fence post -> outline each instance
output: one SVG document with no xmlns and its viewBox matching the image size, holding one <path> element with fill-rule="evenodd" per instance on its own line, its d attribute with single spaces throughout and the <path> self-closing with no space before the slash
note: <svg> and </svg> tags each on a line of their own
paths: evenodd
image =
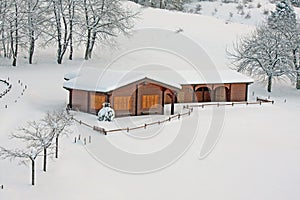
<svg viewBox="0 0 300 200">
<path fill-rule="evenodd" d="M 82 139 L 81 138 L 81 135 L 79 133 L 78 140 Z"/>
<path fill-rule="evenodd" d="M 84 138 L 84 145 L 86 145 L 86 138 Z"/>
<path fill-rule="evenodd" d="M 4 189 L 4 185 L 1 185 L 1 189 Z"/>
<path fill-rule="evenodd" d="M 89 136 L 89 143 L 91 143 L 91 136 Z"/>
<path fill-rule="evenodd" d="M 74 143 L 78 142 L 77 141 L 77 138 L 75 136 Z"/>
</svg>

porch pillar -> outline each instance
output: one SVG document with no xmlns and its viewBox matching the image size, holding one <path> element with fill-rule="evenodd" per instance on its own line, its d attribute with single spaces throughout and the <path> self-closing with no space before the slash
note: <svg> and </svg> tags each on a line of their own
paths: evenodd
<svg viewBox="0 0 300 200">
<path fill-rule="evenodd" d="M 165 97 L 165 93 L 166 89 L 164 88 L 162 88 L 162 105 L 161 103 L 162 107 L 162 113 L 164 116 L 164 107 Z"/>
<path fill-rule="evenodd" d="M 192 102 L 195 102 L 195 94 L 196 96 L 195 91 L 196 85 L 193 85 L 193 91 L 192 98 Z"/>
<path fill-rule="evenodd" d="M 139 115 L 138 114 L 138 84 L 136 84 L 135 97 L 135 116 Z"/>
<path fill-rule="evenodd" d="M 171 110 L 171 115 L 174 115 L 174 109 L 175 97 L 175 93 L 173 93 L 172 96 Z"/>
</svg>

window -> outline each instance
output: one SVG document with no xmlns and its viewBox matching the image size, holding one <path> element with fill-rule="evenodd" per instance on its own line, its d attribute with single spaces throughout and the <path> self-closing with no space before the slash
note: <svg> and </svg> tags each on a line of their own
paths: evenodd
<svg viewBox="0 0 300 200">
<path fill-rule="evenodd" d="M 116 96 L 118 97 L 114 97 L 114 107 L 112 107 L 116 110 L 131 110 L 132 106 L 131 103 L 130 99 L 131 101 L 131 96 Z"/>
<path fill-rule="evenodd" d="M 90 96 L 90 108 L 94 110 L 98 110 L 102 108 L 102 104 L 106 101 L 106 99 L 104 95 L 100 95 L 95 93 L 92 93 Z"/>
<path fill-rule="evenodd" d="M 143 95 L 142 98 L 142 109 L 144 109 L 157 108 L 159 103 L 159 95 Z"/>
</svg>

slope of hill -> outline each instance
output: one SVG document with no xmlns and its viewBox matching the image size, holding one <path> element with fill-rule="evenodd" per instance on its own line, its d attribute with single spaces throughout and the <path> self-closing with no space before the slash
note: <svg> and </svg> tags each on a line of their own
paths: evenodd
<svg viewBox="0 0 300 200">
<path fill-rule="evenodd" d="M 275 105 L 255 105 L 228 107 L 203 108 L 196 109 L 190 118 L 184 118 L 159 127 L 129 133 L 125 132 L 105 136 L 77 124 L 72 127 L 72 132 L 61 140 L 60 159 L 50 159 L 47 173 L 42 172 L 42 158 L 38 158 L 36 167 L 37 185 L 33 187 L 30 184 L 30 168 L 7 160 L 0 160 L 0 186 L 4 184 L 4 189 L 0 189 L 0 199 L 48 200 L 59 199 L 118 199 L 122 200 L 131 199 L 191 199 L 228 199 L 232 200 L 269 199 L 275 200 L 288 199 L 299 199 L 300 171 L 300 162 L 298 158 L 300 153 L 300 142 L 299 127 L 295 120 L 300 117 L 299 91 L 283 84 L 277 84 L 271 96 L 275 101 Z M 62 88 L 64 74 L 86 66 L 101 67 L 108 57 L 99 47 L 93 60 L 88 61 L 78 58 L 73 61 L 67 61 L 62 65 L 55 64 L 53 54 L 45 50 L 38 52 L 37 63 L 31 66 L 23 63 L 15 68 L 0 65 L 1 79 L 8 79 L 13 85 L 12 89 L 5 97 L 0 99 L 0 145 L 11 148 L 21 146 L 17 142 L 9 139 L 9 134 L 30 120 L 39 120 L 47 111 L 64 107 L 67 102 L 67 92 Z M 219 68 L 229 68 L 225 50 L 239 35 L 249 33 L 254 26 L 231 23 L 208 16 L 175 12 L 149 8 L 145 8 L 137 22 L 137 30 L 151 27 L 168 30 L 177 34 L 182 34 L 201 46 Z M 103 155 L 115 162 L 131 162 L 122 157 L 110 153 L 104 145 L 111 144 L 124 152 L 135 154 L 150 154 L 165 148 L 172 143 L 181 130 L 185 134 L 196 134 L 190 145 L 175 162 L 153 173 L 135 174 L 121 172 L 102 162 L 98 155 Z M 200 150 L 207 133 L 218 125 L 221 131 L 218 144 L 206 159 L 199 160 Z M 153 120 L 159 120 L 162 116 L 150 116 L 145 117 L 117 119 L 113 124 L 117 126 L 142 123 Z M 256 84 L 250 87 L 249 100 L 254 101 L 256 96 L 268 97 L 263 86 Z M 74 138 L 80 135 L 82 138 L 92 136 L 92 144 L 83 145 L 82 140 L 74 144 Z M 96 116 L 78 113 L 77 117 L 96 124 Z M 144 39 L 148 42 L 155 39 L 148 35 Z M 28 88 L 21 96 L 25 84 Z M 132 3 L 127 4 L 132 7 L 139 7 Z M 146 53 L 145 60 L 151 60 Z M 156 157 L 158 163 L 163 157 Z M 152 136 L 145 139 L 139 136 L 148 136 Z M 173 40 L 174 45 L 180 41 Z"/>
</svg>

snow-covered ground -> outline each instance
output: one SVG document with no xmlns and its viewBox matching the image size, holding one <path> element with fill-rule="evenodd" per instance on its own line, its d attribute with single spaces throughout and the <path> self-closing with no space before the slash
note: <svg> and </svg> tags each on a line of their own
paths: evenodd
<svg viewBox="0 0 300 200">
<path fill-rule="evenodd" d="M 275 83 L 274 91 L 270 94 L 270 98 L 275 100 L 275 104 L 203 108 L 195 109 L 191 116 L 156 127 L 133 131 L 128 133 L 124 132 L 115 133 L 105 136 L 77 124 L 73 128 L 73 132 L 61 140 L 60 158 L 50 160 L 47 174 L 42 171 L 42 158 L 37 159 L 37 186 L 30 186 L 30 168 L 7 160 L 0 160 L 0 185 L 4 184 L 4 189 L 0 191 L 0 199 L 123 199 L 271 199 L 300 199 L 300 162 L 298 158 L 300 153 L 300 136 L 297 122 L 300 112 L 300 93 L 288 83 Z M 30 120 L 39 120 L 47 111 L 64 107 L 67 102 L 68 92 L 62 88 L 64 74 L 78 69 L 84 66 L 101 66 L 101 57 L 88 61 L 77 58 L 73 61 L 67 61 L 61 66 L 55 64 L 54 58 L 45 51 L 39 53 L 35 65 L 22 64 L 15 68 L 0 65 L 1 79 L 9 78 L 13 86 L 11 91 L 0 100 L 0 146 L 15 147 L 19 145 L 8 138 L 9 134 Z M 149 8 L 142 10 L 142 14 L 137 23 L 137 28 L 152 27 L 174 31 L 181 28 L 184 34 L 200 45 L 219 68 L 228 68 L 225 49 L 240 35 L 251 31 L 254 27 L 233 23 L 229 23 L 206 16 L 186 14 Z M 128 169 L 135 160 L 129 161 L 117 154 L 111 154 L 105 145 L 109 144 L 129 154 L 146 155 L 162 150 L 176 141 L 177 136 L 183 133 L 191 138 L 188 148 L 181 152 L 180 158 L 167 167 L 151 173 L 136 174 L 120 172 Z M 104 126 L 121 126 L 131 124 L 139 124 L 164 118 L 164 116 L 152 116 L 116 119 L 112 125 L 98 123 L 93 115 L 78 113 L 77 118 Z M 199 158 L 206 136 L 216 126 L 220 128 L 220 137 L 213 151 L 204 159 Z M 269 95 L 265 91 L 265 85 L 256 83 L 250 87 L 249 100 L 253 101 L 258 96 L 265 98 Z M 92 142 L 83 146 L 82 138 L 92 137 Z M 160 163 L 166 157 L 156 157 L 152 163 Z M 74 144 L 74 138 L 80 135 L 82 139 Z M 105 158 L 113 163 L 104 163 Z M 137 167 L 144 163 L 136 162 Z M 173 156 L 172 152 L 166 155 Z M 27 89 L 23 91 L 26 84 Z"/>
<path fill-rule="evenodd" d="M 249 1 L 233 1 L 226 3 L 219 1 L 193 1 L 185 6 L 185 10 L 190 13 L 194 13 L 207 16 L 212 16 L 216 18 L 224 20 L 228 23 L 233 23 L 231 22 L 237 23 L 253 25 L 258 25 L 262 23 L 266 18 L 269 13 L 275 8 L 275 3 L 271 3 L 268 1 L 254 0 Z"/>
</svg>

